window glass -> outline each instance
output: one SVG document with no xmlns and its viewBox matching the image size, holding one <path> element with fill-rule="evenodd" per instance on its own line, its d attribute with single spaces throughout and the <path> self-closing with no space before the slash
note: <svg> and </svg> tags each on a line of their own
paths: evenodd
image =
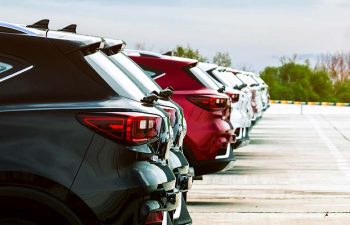
<svg viewBox="0 0 350 225">
<path fill-rule="evenodd" d="M 10 65 L 2 62 L 0 62 L 0 73 L 2 73 L 9 70 L 13 68 L 14 67 Z"/>
<path fill-rule="evenodd" d="M 255 83 L 252 79 L 248 78 L 250 77 L 244 74 L 239 73 L 238 72 L 237 77 L 242 80 L 245 84 L 250 85 L 251 85 Z"/>
<path fill-rule="evenodd" d="M 232 74 L 233 73 L 227 72 L 222 72 L 215 70 L 214 69 L 213 73 L 218 80 L 221 80 L 219 81 L 227 86 L 232 87 L 233 87 L 237 85 L 238 86 L 242 84 L 239 79 Z"/>
<path fill-rule="evenodd" d="M 192 67 L 190 70 L 202 84 L 208 88 L 216 90 L 220 88 L 220 85 L 219 85 L 211 78 L 209 74 L 207 74 L 197 67 Z"/>
<path fill-rule="evenodd" d="M 152 78 L 154 78 L 158 75 L 157 74 L 156 72 L 145 69 L 143 69 L 144 73 L 148 76 Z"/>
<path fill-rule="evenodd" d="M 123 69 L 124 72 L 144 91 L 148 94 L 153 92 L 154 91 L 160 92 L 162 90 L 161 89 L 150 76 L 146 75 L 144 71 L 133 61 L 122 53 L 118 53 L 109 57 L 119 68 Z"/>
<path fill-rule="evenodd" d="M 90 55 L 84 56 L 87 61 L 100 76 L 112 87 L 115 92 L 122 96 L 135 100 L 140 101 L 145 95 L 133 81 L 104 54 L 100 52 L 95 53 Z"/>
</svg>

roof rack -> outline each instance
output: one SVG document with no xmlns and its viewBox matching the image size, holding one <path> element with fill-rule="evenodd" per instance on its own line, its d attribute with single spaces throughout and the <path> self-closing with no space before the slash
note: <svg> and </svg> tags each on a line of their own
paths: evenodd
<svg viewBox="0 0 350 225">
<path fill-rule="evenodd" d="M 48 30 L 49 21 L 48 19 L 45 19 L 41 20 L 31 25 L 27 25 L 26 27 L 31 28 L 41 29 Z"/>
</svg>

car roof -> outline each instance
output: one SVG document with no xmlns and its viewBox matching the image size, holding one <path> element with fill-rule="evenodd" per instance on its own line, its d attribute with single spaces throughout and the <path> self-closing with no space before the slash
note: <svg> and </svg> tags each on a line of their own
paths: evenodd
<svg viewBox="0 0 350 225">
<path fill-rule="evenodd" d="M 189 65 L 198 63 L 198 60 L 186 58 L 181 57 L 164 55 L 159 53 L 149 52 L 151 51 L 137 50 L 125 49 L 124 51 L 127 55 L 132 56 L 139 56 L 152 57 L 161 59 L 165 59 L 173 61 L 181 62 L 182 63 L 189 64 Z"/>
<path fill-rule="evenodd" d="M 95 45 L 98 47 L 101 45 L 102 39 L 98 37 L 89 36 L 85 35 L 81 35 L 74 33 L 44 29 L 31 28 L 24 25 L 10 23 L 4 22 L 0 22 L 0 27 L 4 27 L 18 31 L 23 35 L 36 36 L 50 39 L 50 41 L 54 42 L 64 53 L 68 53 L 88 46 Z"/>
<path fill-rule="evenodd" d="M 40 30 L 36 29 L 29 28 L 24 25 L 9 23 L 1 21 L 0 22 L 0 27 L 3 27 L 17 31 L 21 33 L 22 33 L 30 35 L 45 35 L 45 31 Z"/>
</svg>

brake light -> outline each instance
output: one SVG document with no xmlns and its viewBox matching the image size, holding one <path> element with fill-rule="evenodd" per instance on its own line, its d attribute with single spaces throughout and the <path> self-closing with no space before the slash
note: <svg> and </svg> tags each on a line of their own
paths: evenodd
<svg viewBox="0 0 350 225">
<path fill-rule="evenodd" d="M 188 100 L 200 107 L 211 111 L 217 111 L 225 109 L 229 107 L 230 106 L 230 102 L 228 98 L 220 97 L 222 96 L 208 95 L 195 95 L 191 96 L 188 96 Z"/>
<path fill-rule="evenodd" d="M 176 111 L 177 113 L 176 109 L 169 107 L 161 106 L 161 108 L 167 112 L 169 116 L 170 120 L 171 126 L 174 127 L 176 122 Z"/>
<path fill-rule="evenodd" d="M 163 212 L 159 212 L 161 211 L 157 212 L 153 212 L 149 213 L 146 220 L 145 225 L 157 224 L 161 224 L 163 220 Z"/>
<path fill-rule="evenodd" d="M 123 143 L 130 145 L 138 145 L 148 143 L 154 141 L 158 139 L 162 120 L 161 117 L 149 114 L 142 113 L 128 112 L 127 113 L 121 112 L 116 113 L 100 113 L 78 114 L 78 118 L 81 123 L 96 132 L 110 139 Z"/>
<path fill-rule="evenodd" d="M 227 92 L 225 93 L 231 98 L 231 102 L 234 103 L 239 101 L 239 94 L 235 93 Z"/>
</svg>

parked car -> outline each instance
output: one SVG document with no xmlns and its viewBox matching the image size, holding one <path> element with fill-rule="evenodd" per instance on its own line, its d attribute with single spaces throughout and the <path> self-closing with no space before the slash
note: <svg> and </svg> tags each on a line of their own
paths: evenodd
<svg viewBox="0 0 350 225">
<path fill-rule="evenodd" d="M 169 56 L 143 51 L 135 51 L 127 50 L 127 55 L 143 68 L 148 75 L 154 79 L 163 89 L 171 85 L 174 89 L 174 93 L 172 99 L 178 103 L 184 110 L 184 114 L 189 126 L 187 134 L 184 140 L 184 152 L 190 163 L 194 168 L 196 176 L 220 171 L 232 167 L 235 158 L 232 149 L 231 144 L 235 142 L 235 136 L 233 128 L 230 123 L 230 100 L 228 96 L 215 90 L 208 88 L 193 74 L 202 71 L 196 66 L 199 61 L 182 58 Z"/>
<path fill-rule="evenodd" d="M 156 94 L 159 98 L 155 104 L 156 104 L 168 113 L 171 121 L 171 128 L 173 129 L 174 137 L 174 141 L 172 145 L 168 162 L 170 167 L 173 171 L 177 179 L 176 188 L 179 189 L 183 196 L 179 205 L 176 211 L 172 212 L 170 217 L 174 220 L 174 224 L 191 224 L 192 220 L 187 209 L 186 200 L 187 191 L 191 188 L 193 175 L 190 174 L 188 161 L 183 154 L 183 141 L 186 135 L 187 129 L 187 125 L 182 108 L 170 98 L 173 93 L 172 87 L 170 87 L 163 89 L 151 78 L 147 76 L 141 68 L 121 51 L 126 47 L 124 42 L 120 40 L 104 39 L 104 46 L 102 50 L 116 66 L 124 72 L 133 82 L 137 84 L 140 89 L 147 95 Z"/>
<path fill-rule="evenodd" d="M 0 203 L 0 224 L 51 224 L 55 225 L 110 224 L 155 224 L 163 221 L 163 212 L 176 210 L 181 196 L 175 187 L 176 179 L 171 169 L 166 164 L 173 138 L 169 120 L 165 114 L 154 106 L 152 96 L 145 96 L 136 84 L 130 81 L 99 49 L 102 42 L 101 38 L 91 37 L 48 30 L 48 21 L 44 20 L 28 27 L 0 22 L 0 128 Z"/>
<path fill-rule="evenodd" d="M 248 103 L 246 94 L 242 91 L 238 89 L 233 85 L 229 82 L 225 78 L 229 77 L 223 73 L 226 73 L 221 71 L 224 68 L 219 67 L 215 64 L 203 63 L 199 63 L 198 67 L 202 69 L 203 72 L 217 83 L 217 87 L 221 87 L 224 86 L 224 92 L 231 97 L 231 115 L 230 120 L 235 130 L 236 138 L 236 143 L 234 143 L 234 147 L 237 148 L 241 146 L 247 145 L 249 142 L 249 137 L 248 132 L 251 125 L 251 119 L 248 113 L 247 104 Z"/>
<path fill-rule="evenodd" d="M 259 75 L 255 73 L 249 72 L 248 74 L 258 83 L 260 88 L 261 88 L 262 98 L 263 108 L 264 112 L 270 105 L 269 100 L 270 102 L 270 98 L 268 86 L 264 81 Z"/>
<path fill-rule="evenodd" d="M 207 76 L 213 81 L 208 80 L 207 83 L 211 84 L 208 88 L 212 87 L 214 89 L 220 89 L 231 98 L 231 112 L 230 121 L 235 131 L 236 139 L 236 143 L 234 143 L 234 148 L 248 144 L 249 142 L 248 130 L 251 125 L 250 119 L 247 113 L 247 109 L 243 107 L 244 105 L 244 94 L 242 91 L 235 89 L 229 84 L 223 82 L 218 79 L 215 79 L 215 74 L 220 72 L 218 71 L 219 67 L 215 64 L 205 63 L 198 63 L 198 66 L 203 72 L 196 75 L 202 77 Z"/>
<path fill-rule="evenodd" d="M 251 122 L 255 123 L 258 119 L 262 117 L 263 108 L 262 97 L 261 89 L 257 86 L 260 85 L 250 76 L 244 71 L 235 70 L 230 68 L 227 70 L 232 73 L 246 85 L 247 85 L 247 89 L 249 89 L 252 95 L 252 97 L 251 104 L 253 109 L 254 115 Z"/>
</svg>

